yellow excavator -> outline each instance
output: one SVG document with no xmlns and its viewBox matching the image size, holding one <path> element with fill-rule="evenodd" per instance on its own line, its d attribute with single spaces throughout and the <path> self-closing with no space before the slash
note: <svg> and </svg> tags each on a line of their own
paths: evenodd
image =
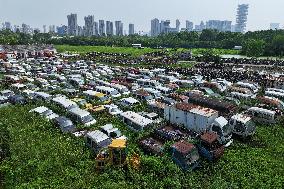
<svg viewBox="0 0 284 189">
<path fill-rule="evenodd" d="M 140 165 L 140 157 L 138 154 L 134 153 L 131 157 L 127 157 L 127 143 L 125 139 L 113 139 L 111 144 L 108 147 L 101 149 L 96 157 L 96 165 L 97 169 L 101 170 L 105 168 L 108 165 L 118 167 L 123 167 L 127 165 L 127 164 L 133 168 L 135 169 L 139 169 Z"/>
</svg>

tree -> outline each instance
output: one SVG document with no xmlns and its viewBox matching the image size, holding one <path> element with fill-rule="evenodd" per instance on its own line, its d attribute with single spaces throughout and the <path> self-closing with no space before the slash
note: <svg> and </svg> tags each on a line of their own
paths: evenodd
<svg viewBox="0 0 284 189">
<path fill-rule="evenodd" d="M 263 55 L 264 54 L 264 50 L 266 45 L 265 41 L 261 40 L 254 39 L 250 39 L 246 41 L 244 45 L 243 50 L 247 56 L 252 57 L 259 57 Z"/>
<path fill-rule="evenodd" d="M 284 35 L 276 35 L 273 39 L 271 45 L 273 50 L 275 54 L 281 57 L 284 55 Z"/>
</svg>

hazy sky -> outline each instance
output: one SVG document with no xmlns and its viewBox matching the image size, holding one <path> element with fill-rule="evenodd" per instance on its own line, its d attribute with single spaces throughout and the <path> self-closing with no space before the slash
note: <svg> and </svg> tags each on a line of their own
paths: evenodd
<svg viewBox="0 0 284 189">
<path fill-rule="evenodd" d="M 160 19 L 170 19 L 173 27 L 175 23 L 175 19 L 180 19 L 181 23 L 181 27 L 185 27 L 185 20 L 191 20 L 195 24 L 199 24 L 201 20 L 205 21 L 210 19 L 229 20 L 235 22 L 236 7 L 240 3 L 248 3 L 250 6 L 248 20 L 248 30 L 268 29 L 271 22 L 281 23 L 281 27 L 283 27 L 284 21 L 284 16 L 283 12 L 284 4 L 284 0 L 78 0 L 29 0 L 0 0 L 1 11 L 0 16 L 0 22 L 9 21 L 15 24 L 27 23 L 33 27 L 37 27 L 42 29 L 42 25 L 59 25 L 63 24 L 67 25 L 67 14 L 74 13 L 78 13 L 78 25 L 84 25 L 84 16 L 89 15 L 94 15 L 96 20 L 102 19 L 107 20 L 122 20 L 126 26 L 130 22 L 135 24 L 135 31 L 150 31 L 150 20 L 156 17 Z"/>
</svg>

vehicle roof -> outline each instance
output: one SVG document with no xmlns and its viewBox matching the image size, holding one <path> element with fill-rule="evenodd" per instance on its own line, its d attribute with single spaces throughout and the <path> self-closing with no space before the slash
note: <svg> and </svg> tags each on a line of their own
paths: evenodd
<svg viewBox="0 0 284 189">
<path fill-rule="evenodd" d="M 130 111 L 126 111 L 128 112 L 123 112 L 120 114 L 121 116 L 126 118 L 139 125 L 143 127 L 144 127 L 148 125 L 153 123 L 154 122 L 150 119 L 146 118 L 142 116 L 137 113 Z"/>
<path fill-rule="evenodd" d="M 95 142 L 98 143 L 105 141 L 104 140 L 110 139 L 107 135 L 100 131 L 98 130 L 96 130 L 94 131 L 89 132 L 85 135 L 90 138 Z"/>
<path fill-rule="evenodd" d="M 126 148 L 126 140 L 122 139 L 113 139 L 111 145 L 110 143 L 109 148 Z"/>
<path fill-rule="evenodd" d="M 139 101 L 132 97 L 127 97 L 129 98 L 125 98 L 121 99 L 121 101 L 125 101 L 131 103 L 129 104 L 134 104 L 139 102 Z"/>
<path fill-rule="evenodd" d="M 192 144 L 185 141 L 180 141 L 175 143 L 171 146 L 181 153 L 185 155 L 189 153 L 191 150 L 195 148 L 196 147 Z"/>
<path fill-rule="evenodd" d="M 254 111 L 266 113 L 275 115 L 273 114 L 275 114 L 275 111 L 272 111 L 267 109 L 256 107 L 251 107 L 247 110 L 250 111 Z"/>
<path fill-rule="evenodd" d="M 201 140 L 202 140 L 208 143 L 208 144 L 212 144 L 213 142 L 217 140 L 218 136 L 215 132 L 207 132 L 202 135 L 201 136 Z"/>
<path fill-rule="evenodd" d="M 81 116 L 79 117 L 84 117 L 90 115 L 90 113 L 88 111 L 81 109 L 77 107 L 75 108 L 73 108 L 68 111 L 74 114 Z"/>
<path fill-rule="evenodd" d="M 218 114 L 218 111 L 208 108 L 202 107 L 197 105 L 186 103 L 177 103 L 175 106 L 176 108 L 180 110 L 185 111 L 196 114 L 201 115 L 208 117 L 209 117 L 215 114 Z"/>
<path fill-rule="evenodd" d="M 232 119 L 237 120 L 235 121 L 239 121 L 245 123 L 251 120 L 252 118 L 250 116 L 243 114 L 237 114 L 233 116 L 232 115 Z"/>
</svg>

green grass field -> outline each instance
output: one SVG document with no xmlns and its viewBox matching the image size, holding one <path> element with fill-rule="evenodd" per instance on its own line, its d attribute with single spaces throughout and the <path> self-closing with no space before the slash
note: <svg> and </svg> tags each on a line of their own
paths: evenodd
<svg viewBox="0 0 284 189">
<path fill-rule="evenodd" d="M 84 54 L 88 52 L 96 51 L 97 52 L 116 53 L 124 53 L 129 54 L 132 56 L 140 56 L 146 53 L 155 52 L 153 51 L 158 51 L 157 49 L 153 49 L 149 48 L 140 49 L 129 47 L 118 47 L 100 46 L 77 46 L 61 45 L 57 45 L 55 46 L 58 52 L 70 52 Z"/>
<path fill-rule="evenodd" d="M 67 134 L 63 134 L 49 122 L 28 112 L 34 105 L 7 107 L 0 110 L 0 135 L 1 147 L 4 146 L 9 155 L 0 165 L 0 175 L 5 176 L 2 179 L 2 188 L 125 188 L 213 188 L 283 188 L 284 178 L 284 126 L 258 126 L 256 135 L 251 139 L 247 141 L 243 141 L 235 139 L 233 145 L 225 150 L 225 155 L 217 162 L 211 163 L 203 162 L 202 167 L 195 171 L 185 173 L 176 166 L 167 155 L 163 157 L 148 156 L 139 151 L 142 158 L 141 169 L 138 171 L 125 169 L 109 168 L 103 172 L 96 171 L 94 161 L 89 150 L 85 147 L 83 139 L 79 139 Z M 108 116 L 101 116 L 97 115 L 98 123 L 94 128 L 96 128 L 104 123 L 111 122 L 118 125 L 126 135 L 130 132 L 117 118 L 112 118 Z M 138 148 L 135 139 L 140 135 L 132 134 L 129 141 L 132 150 Z"/>
<path fill-rule="evenodd" d="M 96 51 L 98 52 L 117 53 L 123 53 L 130 54 L 133 56 L 140 56 L 146 53 L 157 51 L 159 51 L 158 49 L 146 48 L 142 49 L 138 49 L 130 47 L 119 47 L 99 46 L 79 46 L 59 45 L 54 46 L 56 47 L 57 51 L 61 53 L 64 52 L 70 52 L 84 54 L 88 52 Z M 208 49 L 200 48 L 195 48 L 191 49 L 179 48 L 174 51 L 172 51 L 174 50 L 169 48 L 169 53 L 172 53 L 186 51 L 191 50 L 194 56 L 203 53 L 201 52 Z M 212 49 L 212 50 L 215 54 L 224 55 L 224 54 L 233 55 L 239 54 L 239 50 L 221 49 Z"/>
</svg>

